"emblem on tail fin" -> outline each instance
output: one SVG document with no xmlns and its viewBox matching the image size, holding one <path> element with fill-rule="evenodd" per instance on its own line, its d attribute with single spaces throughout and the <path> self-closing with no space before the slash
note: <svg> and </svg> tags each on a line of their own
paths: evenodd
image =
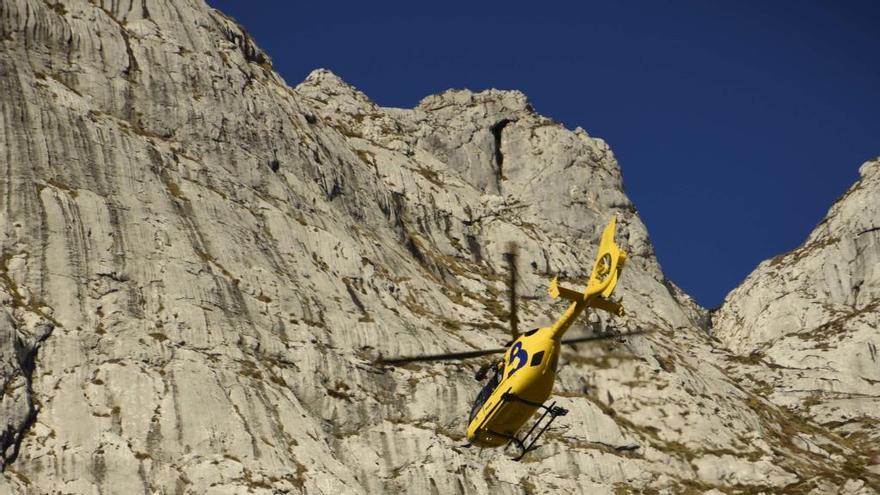
<svg viewBox="0 0 880 495">
<path fill-rule="evenodd" d="M 606 253 L 597 261 L 595 270 L 596 278 L 602 283 L 611 272 L 611 266 L 612 262 L 610 253 Z"/>
</svg>

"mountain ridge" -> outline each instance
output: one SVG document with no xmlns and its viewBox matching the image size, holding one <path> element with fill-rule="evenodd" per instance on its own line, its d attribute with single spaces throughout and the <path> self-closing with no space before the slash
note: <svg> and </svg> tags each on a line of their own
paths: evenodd
<svg viewBox="0 0 880 495">
<path fill-rule="evenodd" d="M 720 347 L 705 331 L 705 311 L 664 277 L 636 208 L 623 192 L 620 169 L 608 145 L 578 129 L 571 131 L 534 112 L 521 92 L 455 90 L 427 97 L 413 109 L 385 109 L 327 71 L 316 71 L 296 87 L 288 87 L 242 28 L 199 1 L 104 2 L 15 0 L 0 4 L 0 71 L 3 163 L 2 371 L 8 387 L 1 400 L 6 419 L 3 484 L 12 492 L 238 493 L 440 492 L 519 493 L 544 489 L 573 493 L 661 491 L 766 491 L 871 493 L 878 484 L 863 447 L 788 411 L 783 401 L 749 376 L 768 371 Z M 525 462 L 515 464 L 501 450 L 461 450 L 464 416 L 477 389 L 467 365 L 417 365 L 391 371 L 374 366 L 373 357 L 497 346 L 507 340 L 503 251 L 510 240 L 521 244 L 522 322 L 553 318 L 560 310 L 544 296 L 549 274 L 583 281 L 590 268 L 598 233 L 611 214 L 619 218 L 619 242 L 630 255 L 619 289 L 630 316 L 618 322 L 597 315 L 583 321 L 591 329 L 653 328 L 653 334 L 565 351 L 555 394 L 572 409 L 566 424 Z"/>
</svg>

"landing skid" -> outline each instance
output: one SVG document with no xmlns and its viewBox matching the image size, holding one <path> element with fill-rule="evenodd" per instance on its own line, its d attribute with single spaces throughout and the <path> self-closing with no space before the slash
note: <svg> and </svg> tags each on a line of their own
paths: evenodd
<svg viewBox="0 0 880 495">
<path fill-rule="evenodd" d="M 529 452 L 537 448 L 536 443 L 545 432 L 549 429 L 553 422 L 557 417 L 564 416 L 570 411 L 557 405 L 555 401 L 548 406 L 523 399 L 512 394 L 507 393 L 502 396 L 502 400 L 509 401 L 517 401 L 543 409 L 543 413 L 535 422 L 530 429 L 522 438 L 512 435 L 504 434 L 492 431 L 493 434 L 509 439 L 512 442 L 520 449 L 520 455 L 514 458 L 515 461 L 519 461 Z"/>
</svg>

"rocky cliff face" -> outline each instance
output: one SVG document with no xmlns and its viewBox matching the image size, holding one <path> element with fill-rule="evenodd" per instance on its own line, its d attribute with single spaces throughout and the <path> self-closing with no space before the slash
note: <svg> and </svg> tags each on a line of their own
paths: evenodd
<svg viewBox="0 0 880 495">
<path fill-rule="evenodd" d="M 734 294 L 715 319 L 717 337 L 709 336 L 706 313 L 662 275 L 644 226 L 622 188 L 620 170 L 607 144 L 579 129 L 572 132 L 536 113 L 521 93 L 452 91 L 426 98 L 414 109 L 383 109 L 329 72 L 317 71 L 292 89 L 272 71 L 270 60 L 234 22 L 196 0 L 84 1 L 3 0 L 0 4 L 0 111 L 2 262 L 0 266 L 0 372 L 4 378 L 3 488 L 13 493 L 442 493 L 767 491 L 872 493 L 879 485 L 862 444 L 783 399 L 794 374 L 780 370 L 770 348 L 757 357 L 739 353 L 774 333 L 777 320 L 769 317 L 744 337 L 738 320 L 750 303 Z M 553 273 L 581 285 L 588 274 L 599 231 L 612 214 L 620 219 L 618 239 L 631 256 L 618 290 L 630 314 L 625 319 L 584 318 L 592 330 L 653 329 L 648 335 L 565 350 L 555 395 L 571 412 L 537 452 L 517 464 L 502 450 L 461 449 L 467 412 L 478 387 L 469 364 L 425 364 L 390 370 L 374 365 L 375 356 L 439 352 L 498 346 L 507 340 L 503 252 L 508 241 L 519 242 L 523 325 L 532 326 L 561 312 L 544 294 Z M 854 316 L 877 297 L 876 251 L 862 258 L 858 296 L 839 296 Z M 846 255 L 866 252 L 858 242 L 877 242 L 873 232 L 841 246 Z M 779 374 L 769 386 L 753 377 Z M 832 395 L 817 398 L 833 411 Z M 841 221 L 827 235 L 840 237 Z"/>
<path fill-rule="evenodd" d="M 754 387 L 760 389 L 773 402 L 817 423 L 843 437 L 858 450 L 869 453 L 874 464 L 880 464 L 880 428 L 880 357 L 878 353 L 880 321 L 880 159 L 864 163 L 860 169 L 861 178 L 830 210 L 825 218 L 798 249 L 763 262 L 726 300 L 723 306 L 713 317 L 715 335 L 748 362 L 735 373 Z"/>
</svg>

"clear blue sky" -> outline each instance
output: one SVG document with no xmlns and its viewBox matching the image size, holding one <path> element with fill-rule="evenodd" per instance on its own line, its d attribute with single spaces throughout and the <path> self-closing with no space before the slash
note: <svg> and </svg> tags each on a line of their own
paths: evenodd
<svg viewBox="0 0 880 495">
<path fill-rule="evenodd" d="M 880 155 L 880 1 L 701 1 L 461 2 L 316 2 L 208 0 L 210 4 L 237 19 L 272 58 L 276 69 L 293 86 L 315 68 L 327 67 L 383 106 L 412 107 L 424 96 L 451 88 L 523 90 L 538 111 L 572 128 L 579 126 L 610 143 L 622 167 L 626 190 L 647 225 L 666 275 L 706 307 L 714 307 L 764 259 L 799 246 L 832 204 L 857 178 L 861 162 Z"/>
</svg>

